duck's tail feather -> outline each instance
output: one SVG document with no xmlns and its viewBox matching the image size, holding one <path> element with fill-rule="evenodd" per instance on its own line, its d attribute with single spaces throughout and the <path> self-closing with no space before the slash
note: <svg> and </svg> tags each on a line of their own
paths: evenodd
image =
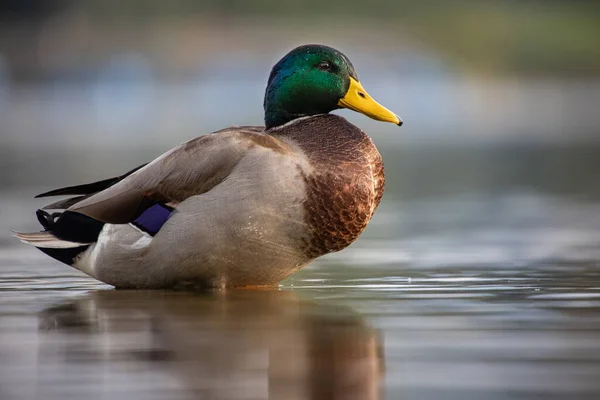
<svg viewBox="0 0 600 400">
<path fill-rule="evenodd" d="M 72 211 L 65 211 L 61 213 L 49 213 L 43 210 L 38 210 L 36 213 L 38 220 L 44 228 L 46 232 L 49 232 L 59 239 L 72 242 L 87 244 L 96 242 L 99 235 L 105 223 L 80 213 Z"/>
<path fill-rule="evenodd" d="M 73 242 L 57 238 L 53 233 L 45 231 L 40 232 L 33 232 L 29 233 L 19 232 L 14 232 L 14 236 L 21 240 L 23 242 L 39 248 L 60 249 L 67 249 L 79 247 L 91 244 L 87 243 Z"/>
<path fill-rule="evenodd" d="M 60 213 L 49 213 L 43 210 L 38 210 L 36 214 L 40 223 L 44 227 L 44 231 L 29 233 L 25 233 L 15 232 L 15 236 L 25 243 L 32 245 L 36 247 L 46 254 L 56 259 L 69 265 L 72 265 L 80 254 L 87 250 L 89 246 L 97 241 L 98 237 L 104 226 L 104 223 L 82 214 L 76 212 L 68 211 Z"/>
<path fill-rule="evenodd" d="M 120 176 L 86 184 L 67 187 L 54 190 L 37 195 L 36 198 L 54 196 L 64 196 L 73 195 L 73 197 L 54 202 L 36 211 L 37 218 L 45 231 L 29 233 L 15 232 L 15 236 L 25 243 L 35 246 L 46 254 L 69 265 L 73 265 L 79 256 L 98 240 L 98 236 L 106 223 L 77 212 L 69 211 L 55 212 L 51 213 L 45 210 L 65 210 L 77 203 L 113 185 L 147 165 L 144 164 Z"/>
<path fill-rule="evenodd" d="M 47 255 L 59 261 L 71 266 L 76 263 L 78 259 L 91 245 L 82 245 L 82 246 L 70 248 L 61 249 L 51 248 L 38 247 L 38 249 Z"/>
<path fill-rule="evenodd" d="M 80 255 L 88 249 L 91 243 L 82 243 L 63 240 L 58 238 L 50 232 L 45 231 L 41 232 L 26 233 L 18 232 L 14 232 L 14 235 L 23 242 L 34 246 L 44 253 L 55 259 L 68 265 L 72 265 Z"/>
</svg>

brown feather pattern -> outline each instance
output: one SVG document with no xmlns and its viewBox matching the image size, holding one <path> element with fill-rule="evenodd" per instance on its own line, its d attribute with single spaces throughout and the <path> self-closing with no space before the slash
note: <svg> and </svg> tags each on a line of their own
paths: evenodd
<svg viewBox="0 0 600 400">
<path fill-rule="evenodd" d="M 361 130 L 340 117 L 333 115 L 322 115 L 299 121 L 283 128 L 280 133 L 273 132 L 284 140 L 291 140 L 301 148 L 308 158 L 313 168 L 311 173 L 302 172 L 306 187 L 306 199 L 304 203 L 306 222 L 312 232 L 303 244 L 305 254 L 312 259 L 331 252 L 342 250 L 356 240 L 366 227 L 379 203 L 384 192 L 384 172 L 383 163 L 380 155 L 370 138 Z"/>
</svg>

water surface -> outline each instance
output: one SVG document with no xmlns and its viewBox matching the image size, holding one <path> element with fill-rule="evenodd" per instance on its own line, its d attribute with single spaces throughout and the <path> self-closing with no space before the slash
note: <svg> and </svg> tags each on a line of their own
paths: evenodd
<svg viewBox="0 0 600 400">
<path fill-rule="evenodd" d="M 279 291 L 251 291 L 227 294 L 117 291 L 56 262 L 11 238 L 7 229 L 35 229 L 32 211 L 41 204 L 30 199 L 36 188 L 13 188 L 2 191 L 3 232 L 0 238 L 0 399 L 10 399 L 343 399 L 596 399 L 600 394 L 600 202 L 582 193 L 508 187 L 492 192 L 471 186 L 469 191 L 424 196 L 396 191 L 404 183 L 391 181 L 391 189 L 365 235 L 347 250 L 320 260 L 283 283 Z"/>
</svg>

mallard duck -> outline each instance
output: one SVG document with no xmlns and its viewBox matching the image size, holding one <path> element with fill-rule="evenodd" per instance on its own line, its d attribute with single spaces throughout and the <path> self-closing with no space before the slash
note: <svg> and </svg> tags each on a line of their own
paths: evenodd
<svg viewBox="0 0 600 400">
<path fill-rule="evenodd" d="M 320 256 L 342 250 L 357 239 L 375 212 L 384 191 L 384 170 L 381 157 L 369 136 L 341 116 L 329 114 L 333 109 L 348 108 L 378 120 L 401 125 L 403 120 L 370 97 L 362 86 L 349 59 L 339 51 L 323 45 L 305 45 L 293 49 L 274 66 L 269 76 L 264 101 L 264 126 L 231 127 L 192 139 L 168 151 L 151 162 L 117 177 L 93 183 L 62 188 L 41 194 L 35 197 L 66 195 L 76 196 L 47 205 L 36 213 L 44 231 L 32 233 L 16 233 L 17 237 L 52 257 L 116 288 L 225 288 L 274 285 Z"/>
</svg>

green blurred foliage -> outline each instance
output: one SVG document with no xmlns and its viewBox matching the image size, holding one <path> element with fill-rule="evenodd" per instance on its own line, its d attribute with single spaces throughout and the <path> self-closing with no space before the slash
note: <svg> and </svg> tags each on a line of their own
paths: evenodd
<svg viewBox="0 0 600 400">
<path fill-rule="evenodd" d="M 247 16 L 321 21 L 328 20 L 339 22 L 345 18 L 356 23 L 357 17 L 369 22 L 378 21 L 397 32 L 399 37 L 408 35 L 436 49 L 461 68 L 485 74 L 600 74 L 600 2 L 570 0 L 428 0 L 424 1 L 392 0 L 371 0 L 367 2 L 358 0 L 254 0 L 177 0 L 171 1 L 153 0 L 121 1 L 88 0 L 80 4 L 94 15 L 109 18 L 149 18 L 202 13 L 211 13 L 221 16 Z"/>
<path fill-rule="evenodd" d="M 403 41 L 434 50 L 456 67 L 469 73 L 497 75 L 600 75 L 600 1 L 566 0 L 354 0 L 145 0 L 8 0 L 8 5 L 0 6 L 0 25 L 7 25 L 17 10 L 20 17 L 44 14 L 73 10 L 84 13 L 96 22 L 126 24 L 150 24 L 157 21 L 202 17 L 216 23 L 223 21 L 242 24 L 247 20 L 259 25 L 261 20 L 298 22 L 308 30 L 315 26 L 332 26 L 332 31 L 345 24 L 350 30 L 353 24 L 378 27 L 373 29 L 374 36 L 382 32 Z"/>
<path fill-rule="evenodd" d="M 600 72 L 600 9 L 597 5 L 562 2 L 506 2 L 495 4 L 484 2 L 467 7 L 450 8 L 443 14 L 420 15 L 424 19 L 419 32 L 431 42 L 453 59 L 467 67 L 496 74 L 502 71 L 525 74 L 545 73 L 550 74 L 590 74 Z"/>
</svg>

